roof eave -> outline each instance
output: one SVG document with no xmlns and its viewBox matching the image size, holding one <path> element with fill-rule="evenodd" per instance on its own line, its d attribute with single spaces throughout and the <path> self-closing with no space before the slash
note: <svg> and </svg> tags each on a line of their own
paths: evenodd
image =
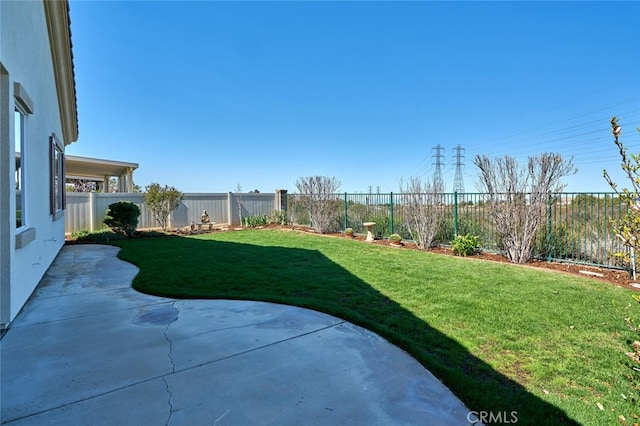
<svg viewBox="0 0 640 426">
<path fill-rule="evenodd" d="M 69 14 L 69 5 L 67 0 L 43 0 L 51 49 L 61 120 L 64 144 L 68 145 L 78 140 L 78 122 L 76 98 L 76 91 Z"/>
</svg>

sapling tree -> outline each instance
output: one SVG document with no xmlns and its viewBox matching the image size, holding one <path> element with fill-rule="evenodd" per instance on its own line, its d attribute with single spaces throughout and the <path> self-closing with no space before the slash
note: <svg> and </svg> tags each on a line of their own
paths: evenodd
<svg viewBox="0 0 640 426">
<path fill-rule="evenodd" d="M 483 155 L 476 155 L 474 163 L 480 170 L 478 186 L 479 191 L 485 194 L 490 210 L 491 217 L 507 258 L 514 263 L 525 263 L 532 259 L 536 233 L 545 215 L 545 208 L 549 192 L 561 192 L 565 185 L 560 182 L 562 178 L 577 171 L 573 166 L 572 159 L 566 161 L 557 153 L 544 153 L 536 157 L 529 157 L 526 167 L 521 168 L 515 158 L 508 156 L 492 160 Z"/>
<path fill-rule="evenodd" d="M 636 252 L 640 246 L 640 162 L 640 154 L 628 154 L 626 148 L 620 140 L 622 129 L 615 115 L 610 121 L 612 134 L 621 159 L 621 167 L 631 187 L 619 189 L 606 169 L 602 171 L 606 181 L 619 197 L 621 201 L 630 207 L 622 218 L 611 222 L 615 234 L 630 251 L 616 253 L 616 256 L 621 258 L 628 264 L 634 261 L 630 255 L 631 251 Z M 628 377 L 630 381 L 629 391 L 631 394 L 629 400 L 636 402 L 640 397 L 640 379 L 637 373 L 640 369 L 636 366 L 640 363 L 640 341 L 635 340 L 632 345 L 632 351 L 625 354 L 634 362 L 633 371 Z M 633 317 L 631 304 L 628 304 L 626 316 L 624 320 L 629 329 L 637 333 L 640 332 L 640 321 Z M 640 303 L 640 297 L 632 296 L 636 304 Z"/>
<path fill-rule="evenodd" d="M 154 218 L 161 227 L 163 231 L 166 231 L 169 216 L 173 210 L 177 208 L 184 197 L 184 194 L 172 186 L 170 187 L 166 185 L 163 187 L 156 182 L 146 186 L 145 199 L 146 204 L 152 212 Z"/>
<path fill-rule="evenodd" d="M 617 146 L 621 160 L 621 167 L 631 187 L 619 189 L 617 184 L 613 181 L 607 170 L 603 170 L 603 175 L 607 182 L 619 197 L 622 203 L 631 207 L 626 210 L 626 214 L 619 219 L 612 222 L 613 229 L 617 237 L 622 241 L 624 245 L 636 252 L 640 249 L 640 154 L 628 154 L 626 148 L 619 139 L 622 129 L 616 117 L 613 117 L 610 122 L 615 145 Z M 615 255 L 621 258 L 628 264 L 631 262 L 629 252 L 620 252 Z"/>
<path fill-rule="evenodd" d="M 240 184 L 238 183 L 235 190 L 235 195 L 236 205 L 238 213 L 238 216 L 240 224 L 244 224 L 243 217 L 243 209 L 242 192 L 242 188 Z"/>
<path fill-rule="evenodd" d="M 334 177 L 332 178 L 322 176 L 299 177 L 296 183 L 296 187 L 300 196 L 299 202 L 307 209 L 312 227 L 319 233 L 326 233 L 331 231 L 333 226 L 337 220 L 336 212 L 339 204 L 339 200 L 336 195 L 342 183 Z"/>
</svg>

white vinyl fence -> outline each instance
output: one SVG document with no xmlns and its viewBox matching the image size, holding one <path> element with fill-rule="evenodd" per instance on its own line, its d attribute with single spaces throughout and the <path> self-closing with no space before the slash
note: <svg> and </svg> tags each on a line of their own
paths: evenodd
<svg viewBox="0 0 640 426">
<path fill-rule="evenodd" d="M 169 228 L 173 229 L 188 226 L 192 223 L 199 223 L 202 212 L 206 210 L 212 222 L 219 224 L 240 224 L 241 218 L 259 215 L 267 215 L 287 205 L 281 201 L 282 193 L 230 193 L 194 193 L 186 194 L 182 202 L 170 216 L 169 221 Z M 143 193 L 83 193 L 67 192 L 66 197 L 65 232 L 70 233 L 81 230 L 95 231 L 105 227 L 103 220 L 110 204 L 121 201 L 128 201 L 134 203 L 140 208 L 141 214 L 139 218 L 138 229 L 160 228 L 145 203 Z"/>
</svg>

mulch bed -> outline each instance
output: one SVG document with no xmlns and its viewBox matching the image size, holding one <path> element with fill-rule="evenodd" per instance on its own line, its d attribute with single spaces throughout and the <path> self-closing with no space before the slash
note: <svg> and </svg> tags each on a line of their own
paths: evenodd
<svg viewBox="0 0 640 426">
<path fill-rule="evenodd" d="M 629 272 L 625 270 L 612 269 L 580 264 L 563 262 L 551 262 L 540 260 L 534 260 L 520 266 L 543 269 L 556 272 L 575 275 L 585 278 L 607 282 L 614 285 L 640 292 L 640 288 L 632 286 L 633 283 L 640 287 L 640 270 L 638 275 L 638 279 L 635 283 L 630 276 Z M 477 254 L 469 257 L 470 258 L 496 262 L 511 263 L 504 255 L 496 253 L 488 252 L 481 252 Z M 446 247 L 432 247 L 428 251 L 432 253 L 455 256 L 451 249 Z M 415 243 L 402 242 L 402 248 L 406 249 L 419 250 Z M 390 245 L 389 241 L 384 239 L 376 239 L 373 243 L 379 245 Z M 357 240 L 364 241 L 366 237 L 358 235 L 352 238 Z M 329 234 L 336 237 L 349 238 L 342 234 Z M 314 232 L 307 229 L 298 229 L 307 232 Z"/>
</svg>

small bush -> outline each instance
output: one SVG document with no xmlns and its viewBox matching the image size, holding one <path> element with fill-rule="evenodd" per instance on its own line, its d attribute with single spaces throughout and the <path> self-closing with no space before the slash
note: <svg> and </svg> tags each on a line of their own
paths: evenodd
<svg viewBox="0 0 640 426">
<path fill-rule="evenodd" d="M 120 233 L 130 238 L 134 233 L 138 224 L 138 218 L 140 214 L 140 210 L 138 206 L 130 202 L 121 201 L 109 205 L 104 222 L 109 227 L 115 232 Z"/>
<path fill-rule="evenodd" d="M 373 227 L 373 233 L 376 238 L 381 238 L 389 232 L 390 232 L 391 226 L 390 217 L 387 215 L 379 215 L 369 220 L 377 224 Z"/>
<path fill-rule="evenodd" d="M 389 235 L 389 241 L 393 243 L 399 243 L 402 241 L 402 237 L 398 234 L 394 234 L 396 233 Z"/>
<path fill-rule="evenodd" d="M 246 217 L 242 219 L 243 225 L 246 227 L 251 228 L 259 226 L 263 226 L 267 224 L 268 220 L 266 215 L 255 215 L 257 216 L 252 216 Z"/>
<path fill-rule="evenodd" d="M 455 255 L 462 256 L 467 256 L 472 255 L 478 252 L 480 248 L 480 242 L 478 236 L 468 234 L 464 236 L 459 235 L 455 238 L 452 243 L 452 250 Z"/>
<path fill-rule="evenodd" d="M 75 241 L 85 243 L 108 243 L 111 241 L 121 240 L 126 237 L 121 233 L 117 233 L 109 229 L 103 229 L 98 231 L 82 233 L 75 237 Z"/>
<path fill-rule="evenodd" d="M 71 233 L 71 238 L 76 240 L 87 236 L 91 233 L 86 229 L 79 229 L 81 230 L 77 230 Z"/>
<path fill-rule="evenodd" d="M 353 236 L 354 232 L 352 228 L 346 228 L 345 231 L 345 235 L 351 237 Z"/>
<path fill-rule="evenodd" d="M 287 212 L 283 210 L 273 210 L 267 219 L 268 224 L 286 225 L 287 223 Z"/>
</svg>

